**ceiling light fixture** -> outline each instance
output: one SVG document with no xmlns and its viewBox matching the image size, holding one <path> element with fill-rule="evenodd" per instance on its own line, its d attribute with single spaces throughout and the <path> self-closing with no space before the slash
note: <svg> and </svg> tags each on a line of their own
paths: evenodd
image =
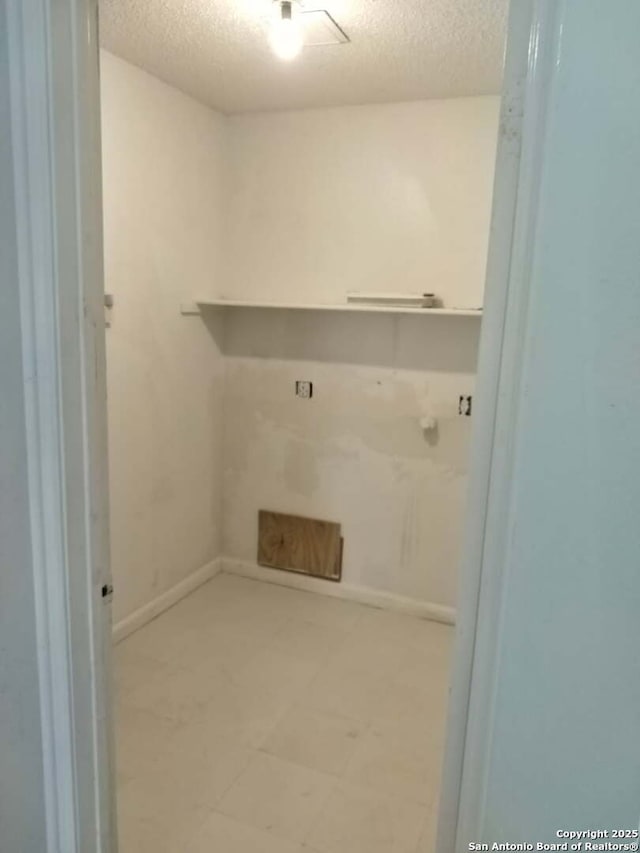
<svg viewBox="0 0 640 853">
<path fill-rule="evenodd" d="M 301 26 L 299 20 L 297 8 L 292 0 L 274 0 L 273 6 L 274 16 L 270 36 L 270 44 L 275 54 L 282 60 L 289 61 L 298 56 L 302 49 L 304 40 Z"/>
</svg>

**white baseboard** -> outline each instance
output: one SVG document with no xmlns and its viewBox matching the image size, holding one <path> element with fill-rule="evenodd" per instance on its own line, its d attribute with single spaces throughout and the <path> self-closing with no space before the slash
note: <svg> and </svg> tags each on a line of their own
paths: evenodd
<svg viewBox="0 0 640 853">
<path fill-rule="evenodd" d="M 117 623 L 113 627 L 113 641 L 117 643 L 146 624 L 219 573 L 222 569 L 222 559 L 218 558 L 206 564 L 170 589 L 158 596 Z"/>
<path fill-rule="evenodd" d="M 328 581 L 304 575 L 262 567 L 257 564 L 226 557 L 220 559 L 222 572 L 253 579 L 337 598 L 353 601 L 378 608 L 392 610 L 447 624 L 455 624 L 455 609 L 426 601 L 422 601 L 367 587 L 350 585 Z"/>
</svg>

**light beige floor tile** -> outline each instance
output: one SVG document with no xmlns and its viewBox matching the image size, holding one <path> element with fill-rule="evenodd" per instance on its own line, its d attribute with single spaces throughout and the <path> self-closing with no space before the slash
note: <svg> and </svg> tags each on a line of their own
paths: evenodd
<svg viewBox="0 0 640 853">
<path fill-rule="evenodd" d="M 296 765 L 271 756 L 260 754 L 248 767 L 218 804 L 218 811 L 239 821 L 288 839 L 301 842 L 325 804 L 332 787 L 332 777 Z"/>
<path fill-rule="evenodd" d="M 224 580 L 227 576 L 219 575 L 123 641 L 132 651 L 169 664 L 181 666 L 188 664 L 192 657 L 208 647 L 216 648 L 216 640 L 225 636 L 246 642 L 251 640 L 263 647 L 289 617 L 283 606 L 279 608 L 264 602 L 253 587 L 259 588 L 266 585 L 256 584 L 230 593 Z"/>
<path fill-rule="evenodd" d="M 330 774 L 338 775 L 342 774 L 367 728 L 365 724 L 357 720 L 350 720 L 344 717 L 315 712 L 296 705 L 281 721 L 262 746 L 262 750 L 295 763 Z"/>
<path fill-rule="evenodd" d="M 429 806 L 433 804 L 438 792 L 442 760 L 442 732 L 432 733 L 408 729 L 400 725 L 385 726 L 374 723 L 357 746 L 345 771 L 345 779 L 389 796 L 395 796 Z"/>
<path fill-rule="evenodd" d="M 240 742 L 227 737 L 212 736 L 205 722 L 195 722 L 180 727 L 169 739 L 165 750 L 158 763 L 158 767 L 169 776 L 182 780 L 183 790 L 188 791 L 190 801 L 198 806 L 202 805 L 212 809 L 250 763 L 254 753 Z"/>
<path fill-rule="evenodd" d="M 433 853 L 434 807 L 439 781 L 452 633 L 449 627 L 247 579 L 221 574 L 118 646 L 114 658 L 118 684 L 117 749 L 122 853 L 365 853 Z"/>
<path fill-rule="evenodd" d="M 246 601 L 233 602 L 219 606 L 217 612 L 212 613 L 206 628 L 216 633 L 223 633 L 237 638 L 252 639 L 266 644 L 287 620 L 288 616 L 283 606 L 277 606 L 270 602 L 264 602 L 257 597 Z"/>
<path fill-rule="evenodd" d="M 251 684 L 237 684 L 233 682 L 223 682 L 215 692 L 202 715 L 198 717 L 208 737 L 216 737 L 229 738 L 246 746 L 258 748 L 263 743 L 266 736 L 272 731 L 286 711 L 290 703 L 288 698 Z"/>
<path fill-rule="evenodd" d="M 192 620 L 201 626 L 205 619 L 207 624 L 217 628 L 225 625 L 230 627 L 239 622 L 248 630 L 262 626 L 269 626 L 278 620 L 281 622 L 289 617 L 293 611 L 286 596 L 280 592 L 280 588 L 247 579 L 223 575 L 219 575 L 203 588 L 203 594 L 196 596 L 198 600 L 189 605 Z"/>
<path fill-rule="evenodd" d="M 452 626 L 391 611 L 371 608 L 366 608 L 357 627 L 362 636 L 367 636 L 373 639 L 393 643 L 426 648 L 449 642 L 453 634 Z"/>
<path fill-rule="evenodd" d="M 333 657 L 330 666 L 337 668 L 346 668 L 378 677 L 384 688 L 372 714 L 372 719 L 389 721 L 415 718 L 419 718 L 428 726 L 443 727 L 448 700 L 448 661 L 445 655 L 430 648 L 428 644 L 424 647 L 394 640 L 390 634 L 377 638 L 363 634 L 358 627 Z"/>
<path fill-rule="evenodd" d="M 381 675 L 394 677 L 403 680 L 425 679 L 434 673 L 442 678 L 443 669 L 448 673 L 448 653 L 450 642 L 448 636 L 446 644 L 438 641 L 438 649 L 432 648 L 429 638 L 422 644 L 406 642 L 400 637 L 384 632 L 378 637 L 370 628 L 364 629 L 356 626 L 339 649 L 339 657 L 345 664 L 354 668 L 373 669 Z"/>
<path fill-rule="evenodd" d="M 405 650 L 401 647 L 382 642 L 376 643 L 367 638 L 360 637 L 356 631 L 350 635 L 340 647 L 331 653 L 328 663 L 331 666 L 374 675 L 380 680 L 392 677 L 403 663 L 405 658 Z"/>
<path fill-rule="evenodd" d="M 210 678 L 231 679 L 239 669 L 248 665 L 250 661 L 262 652 L 268 639 L 263 637 L 257 638 L 246 633 L 226 631 L 208 626 L 206 628 L 194 629 L 187 640 L 173 659 L 180 668 L 200 672 Z"/>
<path fill-rule="evenodd" d="M 413 654 L 409 654 L 397 672 L 396 677 L 402 680 L 424 677 L 425 669 L 430 677 L 434 677 L 448 684 L 453 648 L 454 628 L 446 626 L 439 626 L 438 632 L 419 645 L 412 645 Z"/>
<path fill-rule="evenodd" d="M 127 780 L 150 770 L 156 765 L 161 755 L 165 752 L 167 743 L 176 729 L 177 723 L 120 702 L 115 709 L 115 738 L 116 760 L 119 778 Z"/>
<path fill-rule="evenodd" d="M 167 611 L 122 641 L 128 653 L 150 658 L 163 663 L 174 664 L 175 656 L 180 653 L 192 630 L 192 623 L 187 618 L 177 618 L 174 607 Z"/>
<path fill-rule="evenodd" d="M 180 777 L 165 768 L 155 768 L 150 771 L 134 778 L 125 783 L 118 792 L 118 817 L 122 827 L 122 832 L 126 835 L 132 822 L 137 825 L 139 821 L 157 833 L 168 833 L 174 839 L 186 838 L 201 824 L 209 812 L 208 808 L 199 802 L 200 798 L 191 777 Z"/>
<path fill-rule="evenodd" d="M 407 728 L 416 728 L 428 732 L 435 730 L 444 731 L 448 702 L 448 686 L 431 681 L 426 676 L 423 683 L 402 682 L 392 678 L 387 680 L 387 687 L 375 709 L 373 717 L 375 722 L 401 723 Z"/>
<path fill-rule="evenodd" d="M 236 821 L 224 815 L 214 813 L 209 816 L 203 825 L 190 842 L 184 853 L 301 853 L 302 849 L 299 844 L 275 837 L 264 831 Z"/>
<path fill-rule="evenodd" d="M 191 826 L 188 831 L 178 830 L 170 826 L 162 826 L 123 812 L 119 817 L 119 853 L 184 853 L 189 850 L 188 844 L 190 835 L 196 827 Z"/>
<path fill-rule="evenodd" d="M 436 801 L 433 806 L 426 815 L 421 836 L 418 845 L 416 853 L 436 853 L 436 843 L 438 816 L 438 802 Z"/>
<path fill-rule="evenodd" d="M 346 640 L 350 636 L 349 631 L 340 629 L 330 626 L 320 625 L 297 618 L 289 618 L 274 636 L 269 645 L 269 649 L 290 653 L 294 652 L 299 658 L 313 662 L 327 660 L 329 654 L 341 648 Z"/>
<path fill-rule="evenodd" d="M 128 642 L 128 637 L 113 648 L 112 661 L 116 689 L 118 697 L 125 697 L 127 693 L 147 683 L 167 669 L 167 664 L 138 651 L 133 643 Z"/>
<path fill-rule="evenodd" d="M 269 606 L 289 617 L 294 616 L 298 619 L 334 629 L 351 630 L 367 608 L 357 603 L 295 589 L 273 582 L 273 578 L 277 578 L 280 573 L 276 570 L 264 568 L 265 582 L 235 578 L 246 583 L 245 592 L 260 600 L 262 608 Z"/>
<path fill-rule="evenodd" d="M 413 804 L 381 795 L 349 785 L 341 784 L 333 792 L 320 816 L 304 841 L 313 850 L 319 853 L 415 853 L 424 821 L 425 810 Z"/>
<path fill-rule="evenodd" d="M 216 695 L 223 693 L 228 681 L 217 672 L 213 677 L 208 672 L 181 668 L 173 670 L 170 675 L 164 673 L 128 693 L 127 698 L 128 703 L 137 708 L 177 722 L 187 722 L 205 717 L 209 706 Z"/>
<path fill-rule="evenodd" d="M 365 722 L 369 722 L 373 718 L 376 708 L 382 699 L 386 687 L 384 679 L 377 675 L 374 671 L 350 668 L 337 661 L 325 666 L 311 684 L 303 700 L 306 706 L 321 712 L 340 715 Z"/>
<path fill-rule="evenodd" d="M 267 690 L 292 701 L 310 684 L 320 670 L 321 662 L 298 656 L 294 649 L 288 650 L 273 649 L 270 645 L 246 664 L 238 668 L 233 675 L 233 679 L 237 684 Z"/>
<path fill-rule="evenodd" d="M 211 669 L 231 670 L 235 664 L 242 665 L 264 648 L 287 620 L 284 616 L 270 618 L 266 613 L 250 617 L 246 612 L 235 614 L 225 609 L 218 619 L 210 613 L 206 622 L 202 619 L 200 624 L 196 621 L 191 621 L 180 627 L 162 632 L 159 629 L 140 646 L 140 650 L 147 655 L 152 655 L 150 647 L 159 642 L 161 648 L 153 650 L 153 655 L 174 667 L 192 669 L 208 662 Z"/>
<path fill-rule="evenodd" d="M 342 631 L 352 630 L 358 623 L 363 614 L 368 608 L 356 603 L 321 595 L 291 590 L 292 594 L 291 599 L 295 606 L 293 612 L 298 619 L 329 628 Z"/>
<path fill-rule="evenodd" d="M 279 608 L 284 611 L 289 607 L 289 600 L 286 595 L 292 591 L 276 585 L 230 574 L 222 574 L 217 576 L 211 584 L 210 594 L 217 600 L 221 598 L 226 604 L 235 603 L 243 606 L 257 602 L 263 607 Z"/>
</svg>

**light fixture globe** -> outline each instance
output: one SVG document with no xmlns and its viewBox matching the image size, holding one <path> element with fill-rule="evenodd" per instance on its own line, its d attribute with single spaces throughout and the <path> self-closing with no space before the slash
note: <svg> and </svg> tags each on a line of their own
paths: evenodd
<svg viewBox="0 0 640 853">
<path fill-rule="evenodd" d="M 274 0 L 273 6 L 274 16 L 269 39 L 273 51 L 281 59 L 287 61 L 292 60 L 300 54 L 303 46 L 303 35 L 295 6 L 291 0 Z"/>
</svg>

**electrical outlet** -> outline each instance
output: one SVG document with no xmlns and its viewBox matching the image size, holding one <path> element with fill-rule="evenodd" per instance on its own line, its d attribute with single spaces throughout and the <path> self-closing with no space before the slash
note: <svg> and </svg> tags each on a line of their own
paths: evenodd
<svg viewBox="0 0 640 853">
<path fill-rule="evenodd" d="M 310 399 L 313 395 L 313 386 L 312 382 L 308 381 L 296 381 L 295 389 L 297 397 L 304 399 Z"/>
<path fill-rule="evenodd" d="M 459 398 L 459 403 L 458 412 L 460 416 L 471 416 L 472 410 L 472 395 L 461 395 Z"/>
</svg>

